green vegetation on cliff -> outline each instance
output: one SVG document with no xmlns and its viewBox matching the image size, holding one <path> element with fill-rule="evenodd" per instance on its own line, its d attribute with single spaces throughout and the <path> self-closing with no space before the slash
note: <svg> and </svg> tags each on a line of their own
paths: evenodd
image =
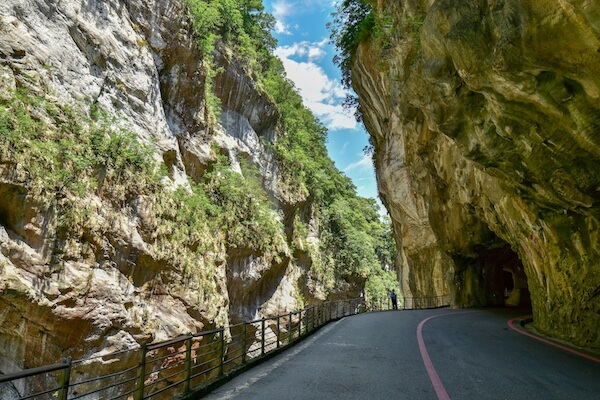
<svg viewBox="0 0 600 400">
<path fill-rule="evenodd" d="M 206 299 L 215 294 L 213 270 L 199 262 L 204 255 L 218 253 L 224 241 L 229 248 L 251 253 L 276 255 L 282 251 L 284 238 L 283 226 L 274 216 L 267 196 L 259 182 L 256 169 L 244 162 L 243 176 L 231 170 L 225 157 L 219 155 L 202 182 L 172 191 L 162 183 L 167 171 L 152 158 L 150 147 L 139 142 L 136 136 L 102 113 L 94 110 L 90 119 L 84 118 L 72 109 L 24 91 L 18 91 L 0 99 L 0 164 L 12 165 L 19 175 L 19 181 L 27 189 L 30 205 L 39 204 L 42 209 L 55 210 L 58 217 L 56 228 L 60 239 L 69 242 L 88 241 L 92 243 L 91 253 L 99 251 L 107 237 L 116 235 L 115 230 L 120 215 L 131 215 L 140 200 L 148 209 L 138 228 L 153 244 L 154 256 L 204 286 Z M 70 254 L 80 248 L 76 246 L 65 246 L 63 257 L 85 257 L 91 254 Z M 95 195 L 104 205 L 90 200 Z"/>
<path fill-rule="evenodd" d="M 398 286 L 393 272 L 382 270 L 394 264 L 394 242 L 389 224 L 381 221 L 374 201 L 358 197 L 351 181 L 336 169 L 326 150 L 327 130 L 302 103 L 301 97 L 291 81 L 287 79 L 282 62 L 271 54 L 277 43 L 270 32 L 274 25 L 274 18 L 265 12 L 261 0 L 219 0 L 208 3 L 196 0 L 187 0 L 194 20 L 198 37 L 205 49 L 212 49 L 215 38 L 220 38 L 236 51 L 231 52 L 258 77 L 259 82 L 280 111 L 282 129 L 276 142 L 271 145 L 279 165 L 280 183 L 284 192 L 297 199 L 308 198 L 312 205 L 308 215 L 300 210 L 295 217 L 294 242 L 305 242 L 310 232 L 306 225 L 310 217 L 319 222 L 318 233 L 321 240 L 319 248 L 308 247 L 312 259 L 311 276 L 329 289 L 333 289 L 335 282 L 342 279 L 363 282 L 372 277 L 380 283 L 367 285 L 371 297 L 381 296 L 389 288 Z M 370 7 L 361 3 L 351 12 L 355 24 L 360 25 L 359 37 L 375 23 L 369 19 Z M 357 41 L 360 37 L 347 39 Z M 342 68 L 345 73 L 350 70 Z"/>
<path fill-rule="evenodd" d="M 276 105 L 280 113 L 282 129 L 277 140 L 270 145 L 278 161 L 281 189 L 295 199 L 310 198 L 310 211 L 300 209 L 294 217 L 294 242 L 304 243 L 311 232 L 306 225 L 312 217 L 318 222 L 319 249 L 307 245 L 312 260 L 310 276 L 331 290 L 339 280 L 357 281 L 361 287 L 369 278 L 373 281 L 366 285 L 371 298 L 386 296 L 387 289 L 398 286 L 394 273 L 383 270 L 393 264 L 395 255 L 394 243 L 389 222 L 381 222 L 378 213 L 378 208 L 374 201 L 358 197 L 354 186 L 350 180 L 336 169 L 326 150 L 327 130 L 303 104 L 301 97 L 291 81 L 287 79 L 282 62 L 271 54 L 277 43 L 270 32 L 274 25 L 274 18 L 265 12 L 261 0 L 219 0 L 208 3 L 196 0 L 187 0 L 202 47 L 207 50 L 211 50 L 217 37 L 226 42 L 240 62 L 247 65 Z M 354 42 L 375 23 L 369 19 L 370 7 L 360 2 L 351 13 L 354 23 L 360 26 L 358 37 L 346 39 Z M 341 68 L 346 74 L 349 68 Z"/>
<path fill-rule="evenodd" d="M 381 50 L 383 60 L 395 37 L 400 37 L 410 40 L 413 44 L 413 51 L 410 56 L 413 64 L 420 57 L 421 33 L 424 21 L 424 15 L 419 9 L 413 14 L 403 18 L 399 21 L 390 11 L 377 10 L 375 2 L 367 0 L 344 0 L 338 4 L 338 8 L 333 16 L 333 22 L 328 25 L 331 41 L 336 47 L 338 52 L 334 58 L 335 64 L 341 69 L 343 85 L 348 88 L 352 88 L 352 79 L 351 64 L 357 48 L 360 43 L 371 39 L 370 45 Z M 356 106 L 357 99 L 348 99 L 351 105 Z"/>
<path fill-rule="evenodd" d="M 113 204 L 124 204 L 136 197 L 156 190 L 159 182 L 158 173 L 152 161 L 150 148 L 139 143 L 135 135 L 118 127 L 115 121 L 99 112 L 93 112 L 91 119 L 84 121 L 73 108 L 52 102 L 24 91 L 18 91 L 0 100 L 0 159 L 2 163 L 15 164 L 17 171 L 24 171 L 23 179 L 27 182 L 29 192 L 36 200 L 49 207 L 57 207 L 59 218 L 59 228 L 74 234 L 79 234 L 91 211 L 89 205 L 77 204 L 76 199 L 82 199 L 90 192 L 109 198 Z"/>
<path fill-rule="evenodd" d="M 206 57 L 214 49 L 214 40 L 221 39 L 239 54 L 243 54 L 249 60 L 259 60 L 269 56 L 277 43 L 270 33 L 275 24 L 274 17 L 264 11 L 264 7 L 261 0 L 214 0 L 209 2 L 201 0 L 185 0 L 189 7 L 190 13 L 194 22 L 194 26 L 200 46 Z"/>
<path fill-rule="evenodd" d="M 231 50 L 234 57 L 247 66 L 279 111 L 281 128 L 276 141 L 265 144 L 276 160 L 282 192 L 291 194 L 284 207 L 291 215 L 281 216 L 266 191 L 259 171 L 250 161 L 240 160 L 241 174 L 231 168 L 229 159 L 214 147 L 212 154 L 213 159 L 201 179 L 174 190 L 168 183 L 166 168 L 153 154 L 153 144 L 140 144 L 136 135 L 112 117 L 95 108 L 87 114 L 25 91 L 3 94 L 0 100 L 0 164 L 8 165 L 20 177 L 16 180 L 26 191 L 29 205 L 58 215 L 55 227 L 59 241 L 72 243 L 55 260 L 65 257 L 95 260 L 107 256 L 105 250 L 114 248 L 110 241 L 122 234 L 122 222 L 135 216 L 136 227 L 147 246 L 150 258 L 168 266 L 201 285 L 205 302 L 218 292 L 214 278 L 214 268 L 224 254 L 264 257 L 275 263 L 304 251 L 310 256 L 308 276 L 328 290 L 344 294 L 344 282 L 354 283 L 356 289 L 366 288 L 370 298 L 385 296 L 387 289 L 397 286 L 393 272 L 385 272 L 394 261 L 394 243 L 388 222 L 382 222 L 375 201 L 358 197 L 352 181 L 336 169 L 326 150 L 327 130 L 302 103 L 301 97 L 286 75 L 281 61 L 271 54 L 276 42 L 270 33 L 274 18 L 265 13 L 261 1 L 225 0 L 211 1 L 187 0 L 200 47 L 207 59 L 214 46 L 214 40 L 221 39 Z M 218 71 L 213 64 L 208 70 Z"/>
<path fill-rule="evenodd" d="M 346 87 L 351 88 L 351 72 L 350 67 L 352 56 L 359 43 L 369 37 L 376 26 L 375 11 L 369 2 L 364 0 L 344 0 L 338 5 L 338 9 L 334 15 L 333 23 L 329 24 L 328 27 L 331 31 L 331 38 L 339 52 L 334 58 L 335 64 L 341 69 L 343 82 Z"/>
</svg>

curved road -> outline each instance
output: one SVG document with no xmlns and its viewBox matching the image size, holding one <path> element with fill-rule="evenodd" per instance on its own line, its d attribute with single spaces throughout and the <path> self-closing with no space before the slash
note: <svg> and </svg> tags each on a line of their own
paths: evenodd
<svg viewBox="0 0 600 400">
<path fill-rule="evenodd" d="M 384 399 L 433 400 L 458 399 L 600 400 L 600 361 L 597 357 L 585 358 L 541 342 L 519 333 L 509 327 L 507 321 L 521 314 L 508 310 L 438 310 L 396 311 L 363 314 L 346 318 L 328 325 L 306 340 L 260 365 L 246 372 L 204 397 L 204 399 L 284 400 L 331 399 Z"/>
</svg>

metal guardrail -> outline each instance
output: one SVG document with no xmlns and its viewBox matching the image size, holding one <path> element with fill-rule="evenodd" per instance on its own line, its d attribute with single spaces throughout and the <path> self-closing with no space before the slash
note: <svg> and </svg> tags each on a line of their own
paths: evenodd
<svg viewBox="0 0 600 400">
<path fill-rule="evenodd" d="M 367 311 L 392 310 L 391 301 L 365 302 L 361 299 L 350 299 L 323 303 L 290 313 L 183 336 L 157 343 L 143 344 L 139 347 L 97 357 L 73 361 L 70 357 L 56 364 L 30 369 L 0 376 L 0 392 L 5 400 L 56 400 L 97 400 L 120 400 L 173 399 L 199 390 L 259 360 L 269 353 L 285 347 L 306 336 L 327 323 L 344 317 Z M 449 296 L 428 298 L 398 298 L 398 309 L 432 308 L 449 305 Z M 103 374 L 96 371 L 107 363 L 110 367 L 110 373 Z M 95 372 L 97 376 L 90 378 Z"/>
</svg>

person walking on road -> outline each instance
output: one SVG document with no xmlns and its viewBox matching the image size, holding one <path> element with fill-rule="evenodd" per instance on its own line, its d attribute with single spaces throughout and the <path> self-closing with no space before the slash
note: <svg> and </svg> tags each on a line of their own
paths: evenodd
<svg viewBox="0 0 600 400">
<path fill-rule="evenodd" d="M 392 289 L 391 293 L 390 291 L 390 296 L 392 303 L 392 308 L 395 310 L 399 309 L 398 308 L 397 300 L 397 296 L 394 289 Z"/>
</svg>

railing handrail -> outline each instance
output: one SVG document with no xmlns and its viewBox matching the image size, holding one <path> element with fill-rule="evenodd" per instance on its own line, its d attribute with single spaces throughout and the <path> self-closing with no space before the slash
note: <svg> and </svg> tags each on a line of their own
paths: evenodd
<svg viewBox="0 0 600 400">
<path fill-rule="evenodd" d="M 43 374 L 60 370 L 68 368 L 69 364 L 65 358 L 64 360 L 58 363 L 53 364 L 44 366 L 36 367 L 8 374 L 0 374 L 0 383 L 4 383 L 9 381 L 14 380 L 25 378 L 31 376 Z"/>
</svg>

